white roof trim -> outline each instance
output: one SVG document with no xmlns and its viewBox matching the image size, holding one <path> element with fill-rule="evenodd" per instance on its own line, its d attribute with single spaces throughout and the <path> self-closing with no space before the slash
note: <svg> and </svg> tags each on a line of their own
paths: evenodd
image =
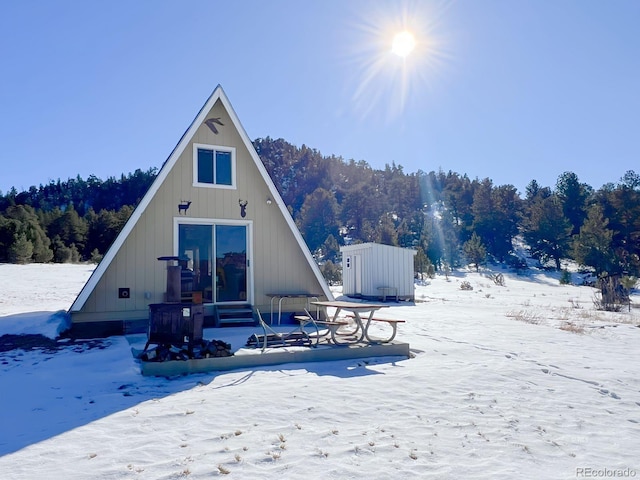
<svg viewBox="0 0 640 480">
<path fill-rule="evenodd" d="M 218 85 L 193 121 L 161 168 L 156 178 L 109 249 L 87 282 L 70 308 L 70 312 L 80 311 L 102 277 L 147 207 L 177 161 L 216 102 L 220 100 L 227 111 L 245 146 L 267 185 L 270 193 L 280 210 L 304 254 L 327 298 L 332 300 L 333 296 L 302 236 L 295 224 L 273 182 L 262 162 L 222 88 Z"/>
<path fill-rule="evenodd" d="M 380 249 L 395 249 L 410 252 L 414 255 L 417 254 L 417 250 L 411 248 L 395 246 L 370 242 L 355 244 L 341 246 L 340 249 L 341 252 L 349 252 L 359 250 L 371 249 L 375 248 Z"/>
</svg>

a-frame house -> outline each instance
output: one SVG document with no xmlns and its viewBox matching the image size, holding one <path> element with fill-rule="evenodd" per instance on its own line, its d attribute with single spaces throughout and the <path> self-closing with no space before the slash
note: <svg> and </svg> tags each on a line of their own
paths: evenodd
<svg viewBox="0 0 640 480">
<path fill-rule="evenodd" d="M 155 180 L 69 310 L 73 331 L 79 336 L 124 333 L 144 326 L 149 318 L 149 305 L 165 302 L 167 290 L 167 262 L 157 260 L 161 257 L 178 257 L 183 268 L 182 287 L 197 292 L 204 306 L 205 319 L 215 319 L 219 308 L 237 306 L 268 311 L 272 304 L 270 294 L 300 293 L 316 296 L 320 299 L 332 299 L 332 295 L 303 239 L 223 90 L 218 85 L 161 168 Z M 284 303 L 290 311 L 301 311 L 295 301 Z"/>
</svg>

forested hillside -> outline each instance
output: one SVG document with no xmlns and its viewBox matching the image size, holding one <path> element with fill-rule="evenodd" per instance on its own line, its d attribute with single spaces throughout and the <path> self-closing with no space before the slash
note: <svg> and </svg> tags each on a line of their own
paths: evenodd
<svg viewBox="0 0 640 480">
<path fill-rule="evenodd" d="M 532 256 L 560 268 L 561 259 L 572 259 L 598 273 L 636 275 L 640 274 L 640 175 L 630 170 L 616 184 L 608 184 L 597 190 L 581 182 L 574 172 L 561 172 L 555 186 L 542 186 L 532 179 L 522 198 L 513 185 L 494 185 L 491 179 L 470 179 L 466 175 L 448 171 L 405 173 L 401 165 L 387 165 L 383 171 L 374 169 L 364 161 L 346 161 L 340 157 L 323 155 L 315 149 L 294 146 L 284 140 L 267 138 L 256 139 L 254 145 L 306 240 L 330 280 L 336 277 L 334 266 L 341 243 L 370 241 L 418 249 L 416 271 L 456 267 L 465 263 L 480 264 L 489 259 L 522 268 L 521 262 L 513 253 L 514 237 L 521 236 L 529 247 Z M 102 180 L 95 177 L 61 180 L 20 192 L 13 189 L 0 197 L 0 262 L 64 262 L 85 260 L 99 261 L 157 174 L 156 168 Z"/>
</svg>

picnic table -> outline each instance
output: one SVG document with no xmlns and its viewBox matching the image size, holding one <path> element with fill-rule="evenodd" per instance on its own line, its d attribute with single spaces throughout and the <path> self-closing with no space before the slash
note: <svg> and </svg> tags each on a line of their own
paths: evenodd
<svg viewBox="0 0 640 480">
<path fill-rule="evenodd" d="M 392 341 L 396 334 L 397 324 L 405 321 L 401 320 L 395 320 L 378 318 L 374 318 L 374 313 L 381 309 L 389 307 L 388 305 L 369 303 L 364 303 L 345 301 L 313 301 L 309 304 L 322 308 L 325 312 L 327 321 L 318 323 L 330 329 L 332 341 L 337 345 L 359 343 L 365 341 L 369 343 L 386 343 Z M 372 338 L 369 334 L 369 330 L 371 323 L 377 321 L 386 322 L 392 326 L 393 332 L 391 336 L 383 340 Z M 340 320 L 339 316 L 342 311 L 348 312 L 348 316 L 354 319 L 356 325 L 355 329 L 346 333 L 341 333 L 337 331 L 346 324 Z M 327 309 L 335 309 L 333 316 L 329 316 Z"/>
</svg>

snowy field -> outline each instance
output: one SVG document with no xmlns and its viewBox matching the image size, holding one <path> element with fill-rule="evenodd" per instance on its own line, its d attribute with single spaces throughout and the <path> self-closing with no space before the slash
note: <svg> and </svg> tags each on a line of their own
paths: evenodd
<svg viewBox="0 0 640 480">
<path fill-rule="evenodd" d="M 535 272 L 523 277 L 505 272 L 505 286 L 498 286 L 484 273 L 463 272 L 449 278 L 439 277 L 417 288 L 416 305 L 392 306 L 383 314 L 408 320 L 399 327 L 398 339 L 410 343 L 413 357 L 284 365 L 167 379 L 142 377 L 130 349 L 144 341 L 143 335 L 37 348 L 0 351 L 0 471 L 3 479 L 162 479 L 226 477 L 248 479 L 513 479 L 640 478 L 640 309 L 614 314 L 593 310 L 593 288 L 560 285 L 555 274 Z M 54 337 L 65 316 L 57 312 L 68 308 L 93 268 L 81 265 L 0 265 L 0 335 L 38 333 Z M 237 329 L 205 330 L 205 337 L 230 341 L 236 350 L 251 332 Z M 468 281 L 474 290 L 461 290 L 462 281 Z"/>
</svg>

